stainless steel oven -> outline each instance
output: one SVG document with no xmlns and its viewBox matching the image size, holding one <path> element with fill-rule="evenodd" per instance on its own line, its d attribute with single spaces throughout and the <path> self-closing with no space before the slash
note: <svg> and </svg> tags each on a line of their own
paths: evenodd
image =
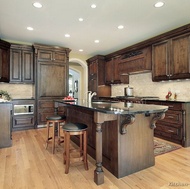
<svg viewBox="0 0 190 189">
<path fill-rule="evenodd" d="M 21 115 L 34 114 L 34 104 L 29 104 L 19 105 L 15 105 L 14 103 L 13 110 L 13 114 L 16 115 Z"/>
</svg>

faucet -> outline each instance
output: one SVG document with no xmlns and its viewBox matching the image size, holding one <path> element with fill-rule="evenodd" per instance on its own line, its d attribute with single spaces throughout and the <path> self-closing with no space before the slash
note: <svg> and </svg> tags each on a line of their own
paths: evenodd
<svg viewBox="0 0 190 189">
<path fill-rule="evenodd" d="M 92 97 L 98 94 L 96 92 L 88 91 L 88 102 L 91 102 L 92 101 Z"/>
</svg>

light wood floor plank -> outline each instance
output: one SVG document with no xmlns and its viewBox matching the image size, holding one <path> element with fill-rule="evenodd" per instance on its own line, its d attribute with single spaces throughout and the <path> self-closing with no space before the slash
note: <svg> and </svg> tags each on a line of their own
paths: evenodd
<svg viewBox="0 0 190 189">
<path fill-rule="evenodd" d="M 190 147 L 186 148 L 182 148 L 156 157 L 156 162 L 155 166 L 149 168 L 119 179 L 114 176 L 104 168 L 105 179 L 105 183 L 99 186 L 96 185 L 93 180 L 94 178 L 95 160 L 88 155 L 89 169 L 88 171 L 85 170 L 82 162 L 71 164 L 69 174 L 64 173 L 65 169 L 62 156 L 63 150 L 63 144 L 59 145 L 56 144 L 55 153 L 53 156 L 50 142 L 47 151 L 45 148 L 45 141 L 46 133 L 44 128 L 40 128 L 42 129 L 13 132 L 13 147 L 0 149 L 0 189 L 68 189 L 161 189 L 185 189 L 190 188 Z"/>
</svg>

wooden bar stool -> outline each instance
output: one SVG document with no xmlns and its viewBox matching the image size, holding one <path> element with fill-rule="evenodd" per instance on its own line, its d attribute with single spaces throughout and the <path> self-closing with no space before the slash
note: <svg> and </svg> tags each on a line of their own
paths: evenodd
<svg viewBox="0 0 190 189">
<path fill-rule="evenodd" d="M 70 162 L 72 162 L 83 161 L 85 169 L 88 170 L 87 153 L 87 125 L 80 123 L 65 123 L 67 124 L 63 125 L 64 139 L 64 147 L 63 160 L 65 165 L 66 163 L 65 170 L 65 174 L 68 174 L 69 170 Z M 70 149 L 70 136 L 72 136 L 73 135 L 80 135 L 80 144 L 79 149 Z M 79 157 L 72 157 L 71 159 L 71 153 L 73 152 L 79 152 Z"/>
<path fill-rule="evenodd" d="M 60 135 L 60 127 L 62 122 L 64 125 L 66 118 L 66 116 L 62 115 L 64 116 L 57 115 L 53 115 L 51 116 L 46 117 L 47 123 L 47 133 L 46 148 L 47 149 L 49 141 L 50 140 L 52 139 L 52 152 L 54 155 L 55 147 L 55 137 L 58 136 L 58 143 L 60 146 L 60 142 L 61 143 L 64 141 L 60 139 L 62 138 Z M 50 127 L 51 123 L 53 127 L 53 132 L 51 138 L 49 135 Z"/>
</svg>

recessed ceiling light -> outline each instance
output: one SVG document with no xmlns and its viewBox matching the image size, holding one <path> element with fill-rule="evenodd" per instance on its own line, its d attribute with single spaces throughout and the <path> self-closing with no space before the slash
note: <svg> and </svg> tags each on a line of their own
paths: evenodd
<svg viewBox="0 0 190 189">
<path fill-rule="evenodd" d="M 83 19 L 84 18 L 79 18 L 79 22 L 80 20 L 82 23 Z"/>
<path fill-rule="evenodd" d="M 125 27 L 123 25 L 119 25 L 118 28 L 119 29 L 123 29 Z"/>
<path fill-rule="evenodd" d="M 36 3 L 33 3 L 33 6 L 37 8 L 42 8 L 42 4 L 38 2 L 34 2 Z"/>
<path fill-rule="evenodd" d="M 70 36 L 70 34 L 65 34 L 65 37 L 69 38 Z"/>
<path fill-rule="evenodd" d="M 27 27 L 27 30 L 31 30 L 29 31 L 35 30 L 31 27 Z"/>
<path fill-rule="evenodd" d="M 162 7 L 164 4 L 164 2 L 160 2 L 162 1 L 155 3 L 154 7 L 155 6 L 157 8 Z"/>
<path fill-rule="evenodd" d="M 79 49 L 80 52 L 83 52 L 83 49 Z"/>
<path fill-rule="evenodd" d="M 91 8 L 96 8 L 96 6 L 97 5 L 93 4 L 92 3 Z"/>
<path fill-rule="evenodd" d="M 98 40 L 93 41 L 96 43 L 97 43 L 101 42 Z"/>
</svg>

